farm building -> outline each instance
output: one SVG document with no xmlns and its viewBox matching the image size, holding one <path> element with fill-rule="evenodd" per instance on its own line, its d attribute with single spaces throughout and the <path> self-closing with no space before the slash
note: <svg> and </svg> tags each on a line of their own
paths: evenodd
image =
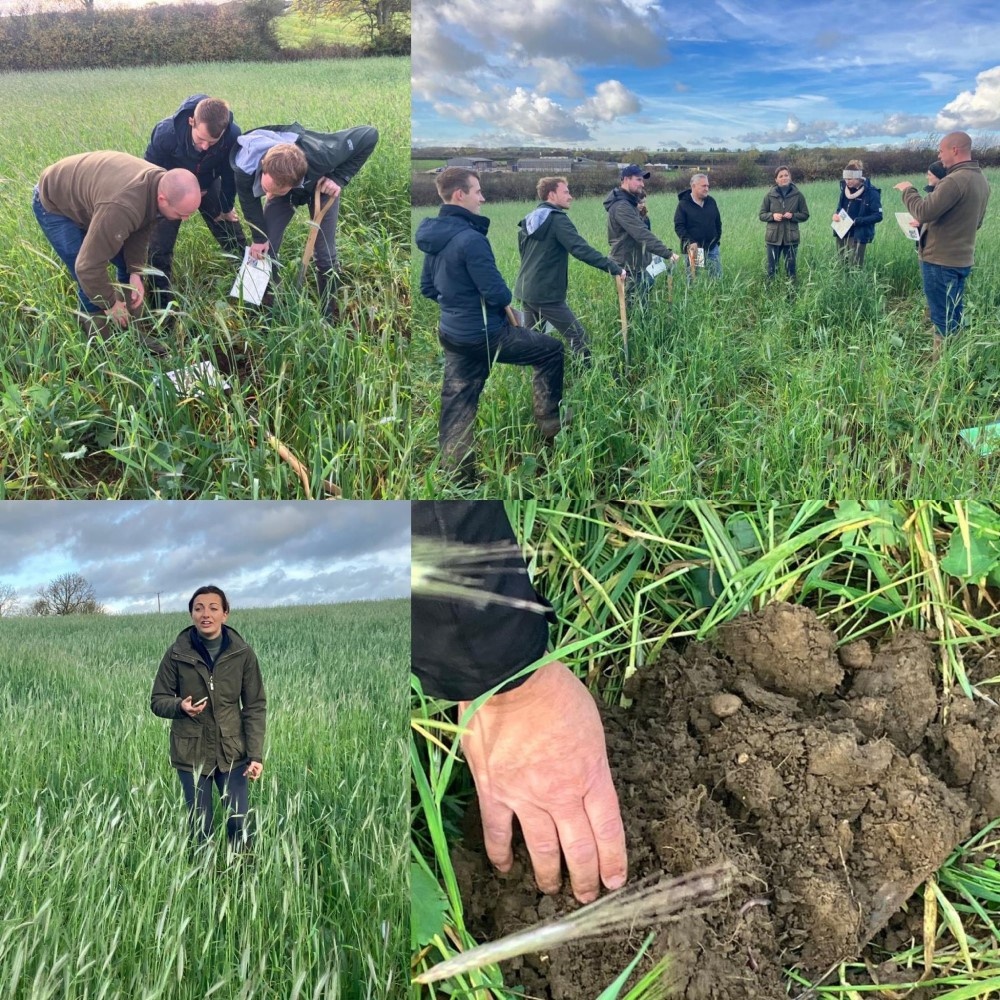
<svg viewBox="0 0 1000 1000">
<path fill-rule="evenodd" d="M 453 157 L 447 161 L 447 167 L 459 167 L 479 171 L 489 171 L 498 169 L 494 160 L 483 157 Z"/>
</svg>

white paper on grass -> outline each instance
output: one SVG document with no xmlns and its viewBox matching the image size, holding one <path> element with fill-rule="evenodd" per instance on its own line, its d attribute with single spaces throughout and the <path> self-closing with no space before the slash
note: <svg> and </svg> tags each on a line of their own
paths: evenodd
<svg viewBox="0 0 1000 1000">
<path fill-rule="evenodd" d="M 230 387 L 222 374 L 216 370 L 210 361 L 204 361 L 182 369 L 165 372 L 165 375 L 173 385 L 179 395 L 187 395 L 198 397 L 204 395 L 203 389 L 199 387 L 199 383 L 213 387 L 219 387 L 224 390 Z M 159 383 L 159 375 L 153 381 Z"/>
<path fill-rule="evenodd" d="M 662 257 L 653 254 L 650 264 L 645 269 L 650 278 L 654 278 L 661 273 L 667 270 L 667 265 Z"/>
<path fill-rule="evenodd" d="M 272 269 L 272 260 L 267 256 L 257 259 L 251 257 L 249 246 L 244 250 L 244 258 L 230 293 L 231 297 L 239 298 L 248 303 L 255 305 L 259 305 L 267 288 L 270 278 Z"/>
<path fill-rule="evenodd" d="M 907 237 L 915 242 L 919 240 L 919 225 L 908 212 L 896 212 L 895 217 L 900 228 Z"/>
<path fill-rule="evenodd" d="M 831 223 L 832 229 L 839 238 L 843 239 L 854 223 L 854 220 L 844 212 L 839 212 L 836 220 Z"/>
</svg>

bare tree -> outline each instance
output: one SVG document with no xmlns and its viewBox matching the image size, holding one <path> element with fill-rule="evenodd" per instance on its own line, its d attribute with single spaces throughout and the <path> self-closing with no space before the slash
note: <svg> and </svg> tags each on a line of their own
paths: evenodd
<svg viewBox="0 0 1000 1000">
<path fill-rule="evenodd" d="M 99 614 L 105 613 L 104 607 L 98 602 L 92 585 L 80 574 L 68 573 L 54 579 L 47 585 L 39 589 L 35 600 L 32 605 L 32 613 L 38 615 Z"/>
<path fill-rule="evenodd" d="M 19 606 L 19 600 L 15 589 L 10 584 L 0 584 L 0 617 L 7 617 L 17 614 Z"/>
</svg>

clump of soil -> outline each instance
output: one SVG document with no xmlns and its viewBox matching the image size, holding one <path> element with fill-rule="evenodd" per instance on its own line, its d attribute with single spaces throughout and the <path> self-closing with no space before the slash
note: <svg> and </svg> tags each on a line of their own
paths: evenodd
<svg viewBox="0 0 1000 1000">
<path fill-rule="evenodd" d="M 841 960 L 854 957 L 973 828 L 1000 814 L 1000 713 L 989 703 L 955 699 L 942 722 L 933 645 L 921 632 L 901 633 L 874 650 L 864 641 L 837 650 L 834 635 L 806 608 L 777 604 L 725 626 L 713 644 L 693 644 L 635 675 L 628 688 L 631 709 L 603 709 L 609 754 L 628 837 L 630 879 L 657 872 L 674 874 L 725 861 L 736 871 L 729 900 L 660 930 L 652 958 L 671 953 L 671 995 L 690 1000 L 771 1000 L 787 996 L 782 969 L 793 965 L 816 977 Z M 537 893 L 522 845 L 513 872 L 500 876 L 485 860 L 477 816 L 468 816 L 466 841 L 453 852 L 470 926 L 481 937 L 496 938 L 577 907 L 569 892 L 551 899 Z M 507 981 L 544 1000 L 588 1000 L 613 981 L 637 942 L 617 940 L 558 948 L 549 954 L 512 960 L 506 967 Z"/>
</svg>

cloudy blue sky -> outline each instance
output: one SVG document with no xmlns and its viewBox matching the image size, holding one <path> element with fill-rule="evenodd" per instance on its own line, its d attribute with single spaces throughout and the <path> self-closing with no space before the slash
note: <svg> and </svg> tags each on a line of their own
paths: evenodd
<svg viewBox="0 0 1000 1000">
<path fill-rule="evenodd" d="M 79 573 L 93 585 L 99 601 L 115 613 L 156 612 L 158 591 L 163 611 L 185 610 L 193 589 L 208 582 L 223 587 L 233 608 L 326 603 L 408 596 L 410 556 L 409 503 L 404 501 L 133 501 L 8 501 L 0 504 L 0 584 L 14 588 L 23 606 L 30 603 L 38 588 L 64 573 Z"/>
<path fill-rule="evenodd" d="M 982 0 L 890 0 L 880 3 L 789 2 L 785 0 L 699 0 L 685 4 L 654 0 L 490 0 L 413 0 L 413 144 L 574 146 L 618 149 L 687 147 L 771 148 L 788 143 L 873 145 L 921 140 L 959 127 L 976 135 L 1000 129 L 1000 5 Z"/>
</svg>

